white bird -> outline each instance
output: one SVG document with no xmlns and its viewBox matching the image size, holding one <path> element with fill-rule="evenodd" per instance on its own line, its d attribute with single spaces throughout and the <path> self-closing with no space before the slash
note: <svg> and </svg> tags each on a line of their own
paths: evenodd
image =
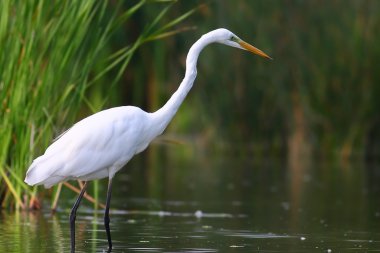
<svg viewBox="0 0 380 253">
<path fill-rule="evenodd" d="M 25 182 L 30 185 L 43 185 L 48 188 L 60 182 L 71 180 L 79 180 L 86 181 L 73 207 L 70 216 L 71 240 L 71 252 L 75 252 L 75 226 L 76 212 L 87 186 L 87 181 L 109 177 L 109 179 L 104 220 L 107 235 L 109 250 L 113 249 L 109 226 L 109 211 L 111 195 L 112 181 L 115 174 L 135 155 L 145 150 L 151 141 L 162 133 L 168 125 L 187 95 L 193 84 L 197 74 L 196 66 L 199 54 L 206 46 L 212 43 L 219 43 L 245 50 L 266 58 L 271 59 L 268 55 L 255 47 L 245 42 L 227 29 L 220 28 L 203 35 L 200 39 L 193 44 L 188 53 L 186 61 L 186 71 L 185 76 L 179 87 L 163 107 L 152 113 L 146 112 L 135 106 L 122 106 L 101 111 L 79 121 L 55 140 L 46 150 L 44 154 L 33 161 L 26 174 Z"/>
</svg>

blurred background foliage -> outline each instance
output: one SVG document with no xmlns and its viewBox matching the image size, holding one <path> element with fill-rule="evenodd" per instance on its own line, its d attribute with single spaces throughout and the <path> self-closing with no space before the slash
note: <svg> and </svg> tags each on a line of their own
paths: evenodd
<svg viewBox="0 0 380 253">
<path fill-rule="evenodd" d="M 178 1 L 171 15 L 176 15 L 196 6 L 200 8 L 180 26 L 196 29 L 142 47 L 135 56 L 119 90 L 113 91 L 122 96 L 116 104 L 136 104 L 148 110 L 155 110 L 165 102 L 177 87 L 183 76 L 186 53 L 191 45 L 201 34 L 218 27 L 226 27 L 245 40 L 252 43 L 273 57 L 274 61 L 268 61 L 222 46 L 212 46 L 202 53 L 198 66 L 198 77 L 193 89 L 167 132 L 194 137 L 200 144 L 208 144 L 212 147 L 259 155 L 275 154 L 286 157 L 312 156 L 345 160 L 351 157 L 372 158 L 379 155 L 379 130 L 380 119 L 378 115 L 379 77 L 378 71 L 380 31 L 379 2 L 375 0 L 363 1 L 348 0 L 326 1 L 273 1 L 262 0 L 250 1 Z M 152 13 L 146 8 L 133 24 L 135 28 Z"/>
</svg>

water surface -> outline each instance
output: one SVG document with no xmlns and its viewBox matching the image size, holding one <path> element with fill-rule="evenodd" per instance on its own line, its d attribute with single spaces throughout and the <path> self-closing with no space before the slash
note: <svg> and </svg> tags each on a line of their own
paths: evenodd
<svg viewBox="0 0 380 253">
<path fill-rule="evenodd" d="M 339 165 L 307 163 L 302 162 L 289 164 L 279 159 L 261 161 L 243 156 L 202 156 L 179 151 L 172 154 L 148 153 L 132 161 L 127 169 L 117 175 L 114 185 L 111 216 L 111 231 L 114 247 L 113 252 L 380 252 L 380 174 L 378 165 L 351 164 L 343 166 Z M 46 203 L 43 211 L 33 212 L 12 212 L 2 211 L 0 215 L 0 252 L 68 252 L 70 248 L 68 214 L 77 195 L 64 188 L 63 194 L 65 198 L 60 200 L 58 213 L 51 214 Z M 85 201 L 79 210 L 76 224 L 77 252 L 104 252 L 107 248 L 107 241 L 102 222 L 102 210 L 95 210 L 90 202 Z M 101 182 L 100 198 L 104 202 L 106 180 Z"/>
</svg>

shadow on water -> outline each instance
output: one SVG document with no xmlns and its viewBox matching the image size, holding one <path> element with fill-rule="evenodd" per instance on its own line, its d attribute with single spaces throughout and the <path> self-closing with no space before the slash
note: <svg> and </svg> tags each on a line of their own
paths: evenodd
<svg viewBox="0 0 380 253">
<path fill-rule="evenodd" d="M 256 162 L 251 158 L 238 159 L 229 157 L 199 157 L 187 159 L 186 155 L 177 150 L 174 154 L 158 155 L 152 159 L 152 154 L 146 154 L 132 161 L 129 166 L 134 169 L 122 171 L 115 179 L 114 195 L 112 200 L 111 229 L 114 245 L 114 252 L 373 252 L 380 252 L 380 175 L 378 167 L 358 164 L 343 168 L 337 165 L 325 164 L 299 163 L 296 169 L 292 164 L 281 161 Z M 23 212 L 9 213 L 4 211 L 0 213 L 0 252 L 69 252 L 69 234 L 68 213 L 75 196 L 66 190 L 67 200 L 62 200 L 59 205 L 62 209 L 52 216 L 48 210 L 41 212 Z M 105 252 L 107 245 L 106 236 L 103 226 L 102 210 L 93 210 L 85 200 L 78 212 L 76 227 L 77 252 Z M 101 189 L 101 194 L 105 194 L 105 189 Z"/>
</svg>

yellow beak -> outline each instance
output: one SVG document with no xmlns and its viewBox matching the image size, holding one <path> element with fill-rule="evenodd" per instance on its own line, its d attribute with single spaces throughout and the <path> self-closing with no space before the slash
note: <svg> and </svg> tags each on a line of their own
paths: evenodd
<svg viewBox="0 0 380 253">
<path fill-rule="evenodd" d="M 244 41 L 240 40 L 238 43 L 239 45 L 248 51 L 254 54 L 256 54 L 262 57 L 272 60 L 272 58 L 265 53 L 259 49 L 255 47 Z"/>
</svg>

